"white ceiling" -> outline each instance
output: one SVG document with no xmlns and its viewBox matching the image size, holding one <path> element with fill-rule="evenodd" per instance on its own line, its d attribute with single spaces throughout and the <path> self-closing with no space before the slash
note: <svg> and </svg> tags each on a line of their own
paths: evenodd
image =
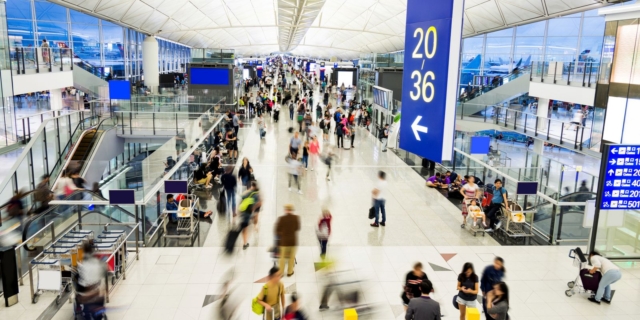
<svg viewBox="0 0 640 320">
<path fill-rule="evenodd" d="M 406 15 L 406 0 L 48 0 L 56 3 L 100 17 L 143 32 L 198 48 L 212 48 L 235 49 L 237 54 L 245 56 L 266 55 L 275 52 L 291 52 L 302 56 L 353 58 L 363 53 L 376 52 L 391 52 L 403 49 Z M 548 18 L 603 6 L 608 0 L 465 0 L 464 37 Z M 609 2 L 619 2 L 622 0 L 609 0 Z"/>
</svg>

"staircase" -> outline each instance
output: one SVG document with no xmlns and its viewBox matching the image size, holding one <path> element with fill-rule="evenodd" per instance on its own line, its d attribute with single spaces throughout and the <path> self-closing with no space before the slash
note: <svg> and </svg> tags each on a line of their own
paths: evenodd
<svg viewBox="0 0 640 320">
<path fill-rule="evenodd" d="M 79 143 L 72 157 L 72 160 L 77 161 L 81 161 L 85 160 L 86 155 L 88 155 L 93 146 L 97 140 L 93 138 L 98 134 L 96 130 L 91 130 L 84 134 Z"/>
</svg>

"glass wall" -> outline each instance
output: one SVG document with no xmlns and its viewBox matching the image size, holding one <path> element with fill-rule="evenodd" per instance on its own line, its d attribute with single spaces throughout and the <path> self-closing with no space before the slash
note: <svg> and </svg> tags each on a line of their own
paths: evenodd
<svg viewBox="0 0 640 320">
<path fill-rule="evenodd" d="M 462 53 L 461 84 L 462 88 L 472 81 L 474 75 L 494 76 L 498 75 L 503 76 L 509 74 L 516 67 L 523 69 L 529 67 L 532 61 L 544 61 L 575 62 L 577 67 L 586 62 L 599 62 L 602 52 L 605 25 L 604 16 L 597 16 L 597 9 L 585 12 L 532 23 L 464 39 Z"/>
<path fill-rule="evenodd" d="M 9 43 L 12 48 L 40 46 L 45 38 L 51 48 L 72 48 L 74 53 L 74 62 L 97 76 L 107 79 L 129 79 L 133 81 L 142 80 L 142 42 L 145 36 L 138 32 L 124 28 L 116 24 L 43 0 L 11 0 L 6 2 Z M 158 38 L 159 46 L 160 73 L 177 72 L 184 72 L 183 66 L 190 56 L 189 47 Z"/>
</svg>

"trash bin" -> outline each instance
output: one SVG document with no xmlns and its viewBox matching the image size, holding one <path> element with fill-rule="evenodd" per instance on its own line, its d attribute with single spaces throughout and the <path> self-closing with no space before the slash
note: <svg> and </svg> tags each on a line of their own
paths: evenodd
<svg viewBox="0 0 640 320">
<path fill-rule="evenodd" d="M 17 269 L 15 247 L 0 247 L 0 279 L 2 279 L 2 287 L 4 295 L 6 308 L 18 303 L 18 299 L 19 287 Z"/>
</svg>

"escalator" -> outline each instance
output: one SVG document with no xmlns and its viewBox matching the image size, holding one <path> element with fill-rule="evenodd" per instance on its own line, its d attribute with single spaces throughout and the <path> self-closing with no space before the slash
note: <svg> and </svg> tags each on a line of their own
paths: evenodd
<svg viewBox="0 0 640 320">
<path fill-rule="evenodd" d="M 462 114 L 462 116 L 484 116 L 482 113 L 487 106 L 493 106 L 501 104 L 506 101 L 511 100 L 529 92 L 530 76 L 528 72 L 518 72 L 520 73 L 503 76 L 500 82 L 505 84 L 496 87 L 488 86 L 480 87 L 479 91 L 475 91 L 469 97 L 460 99 L 461 108 L 457 112 Z"/>
<path fill-rule="evenodd" d="M 95 143 L 95 138 L 97 134 L 97 130 L 93 129 L 90 129 L 83 135 L 71 158 L 74 161 L 83 161 Z"/>
</svg>

